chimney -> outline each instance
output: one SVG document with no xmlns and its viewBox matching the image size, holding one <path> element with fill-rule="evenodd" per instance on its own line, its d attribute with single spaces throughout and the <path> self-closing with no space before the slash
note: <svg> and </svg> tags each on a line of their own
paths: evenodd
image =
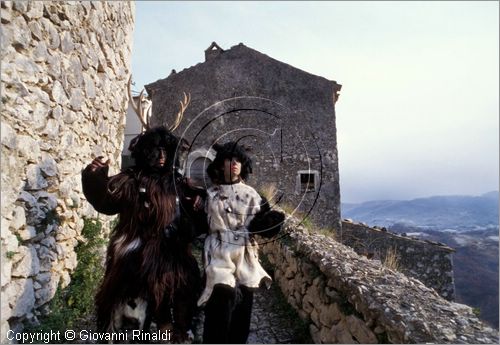
<svg viewBox="0 0 500 345">
<path fill-rule="evenodd" d="M 216 42 L 212 42 L 212 43 L 205 51 L 205 61 L 208 61 L 213 59 L 220 55 L 220 54 L 224 52 L 224 50 L 219 46 L 218 46 Z"/>
</svg>

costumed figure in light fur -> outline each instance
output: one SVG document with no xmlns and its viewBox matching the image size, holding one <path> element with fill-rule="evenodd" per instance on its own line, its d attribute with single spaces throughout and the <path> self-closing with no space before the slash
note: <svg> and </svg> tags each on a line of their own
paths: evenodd
<svg viewBox="0 0 500 345">
<path fill-rule="evenodd" d="M 244 182 L 252 172 L 252 161 L 244 148 L 233 141 L 222 145 L 214 145 L 216 156 L 213 162 L 207 167 L 207 172 L 214 185 L 207 189 L 207 197 L 205 205 L 209 228 L 209 233 L 205 240 L 204 251 L 205 287 L 198 301 L 198 306 L 204 306 L 205 317 L 203 343 L 246 343 L 248 337 L 253 300 L 253 291 L 261 286 L 269 286 L 271 278 L 260 264 L 258 254 L 258 245 L 254 235 L 272 237 L 278 233 L 285 218 L 283 213 L 271 210 L 268 201 Z"/>
</svg>

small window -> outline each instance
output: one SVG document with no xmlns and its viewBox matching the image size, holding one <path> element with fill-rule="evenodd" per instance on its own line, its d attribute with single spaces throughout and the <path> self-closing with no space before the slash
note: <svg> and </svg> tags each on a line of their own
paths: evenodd
<svg viewBox="0 0 500 345">
<path fill-rule="evenodd" d="M 315 178 L 314 180 L 315 175 L 311 173 L 312 174 L 306 173 L 301 173 L 300 176 L 301 186 L 301 190 L 303 191 L 307 191 L 314 190 Z"/>
<path fill-rule="evenodd" d="M 318 171 L 312 170 L 302 170 L 298 171 L 297 175 L 296 192 L 299 193 L 310 192 L 314 192 L 318 190 L 319 186 L 319 175 Z"/>
</svg>

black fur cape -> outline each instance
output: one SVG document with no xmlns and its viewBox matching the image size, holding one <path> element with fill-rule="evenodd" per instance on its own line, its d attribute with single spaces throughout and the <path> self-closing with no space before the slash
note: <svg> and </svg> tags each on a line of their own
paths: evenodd
<svg viewBox="0 0 500 345">
<path fill-rule="evenodd" d="M 196 260 L 191 253 L 190 244 L 199 233 L 207 231 L 206 218 L 203 211 L 194 211 L 193 204 L 196 195 L 203 196 L 203 192 L 191 186 L 188 180 L 175 173 L 173 167 L 173 160 L 176 142 L 165 129 L 161 128 L 141 134 L 133 144 L 135 155 L 136 165 L 112 177 L 108 177 L 108 168 L 92 171 L 90 165 L 82 171 L 82 181 L 83 191 L 87 199 L 98 212 L 109 215 L 119 214 L 118 223 L 111 234 L 107 251 L 105 275 L 96 297 L 98 330 L 107 331 L 111 325 L 113 312 L 119 305 L 137 297 L 148 302 L 148 316 L 160 319 L 168 318 L 171 308 L 178 309 L 177 321 L 184 332 L 188 330 L 190 321 L 201 286 L 200 275 Z M 169 160 L 164 169 L 151 169 L 143 156 L 159 145 L 165 145 Z M 180 310 L 179 305 L 184 305 L 185 310 Z"/>
</svg>

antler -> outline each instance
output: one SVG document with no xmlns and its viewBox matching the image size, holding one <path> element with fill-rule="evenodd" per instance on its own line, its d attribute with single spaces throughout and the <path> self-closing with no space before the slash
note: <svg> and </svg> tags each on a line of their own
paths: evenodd
<svg viewBox="0 0 500 345">
<path fill-rule="evenodd" d="M 134 98 L 132 95 L 131 90 L 132 76 L 130 76 L 129 81 L 127 87 L 129 99 L 129 101 L 134 111 L 139 118 L 140 121 L 142 125 L 145 129 L 149 129 L 149 116 L 150 106 L 145 109 L 144 109 L 142 104 L 146 97 L 145 95 L 144 97 L 144 89 L 141 91 L 138 97 L 137 104 L 134 102 Z"/>
<path fill-rule="evenodd" d="M 176 119 L 174 123 L 168 130 L 173 131 L 178 128 L 183 118 L 184 111 L 185 111 L 189 104 L 191 99 L 191 95 L 190 94 L 186 95 L 185 91 L 184 93 L 183 91 L 184 97 L 183 101 L 180 101 L 180 109 L 178 113 Z"/>
</svg>

